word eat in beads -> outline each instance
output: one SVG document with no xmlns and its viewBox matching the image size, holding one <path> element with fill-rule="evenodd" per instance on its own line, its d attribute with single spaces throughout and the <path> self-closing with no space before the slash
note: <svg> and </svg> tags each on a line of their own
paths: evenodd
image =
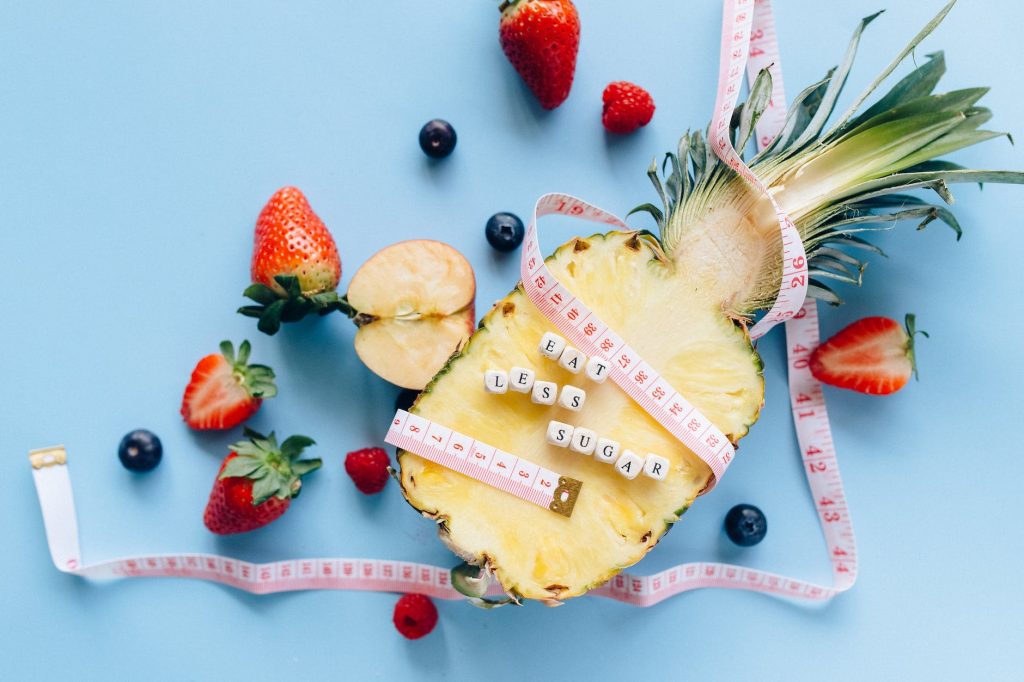
<svg viewBox="0 0 1024 682">
<path fill-rule="evenodd" d="M 642 458 L 629 449 L 620 450 L 620 443 L 604 437 L 600 437 L 592 430 L 551 420 L 547 430 L 547 442 L 558 447 L 567 448 L 583 455 L 593 455 L 596 461 L 613 464 L 619 474 L 630 480 L 634 479 L 642 472 L 647 476 L 656 480 L 665 480 L 670 462 L 665 458 L 652 453 Z"/>
<path fill-rule="evenodd" d="M 597 357 L 586 358 L 587 356 L 575 348 L 567 345 L 567 341 L 562 337 L 556 334 L 549 332 L 544 334 L 539 345 L 539 350 L 542 355 L 550 359 L 557 361 L 560 366 L 574 374 L 584 371 L 587 378 L 597 383 L 603 383 L 608 376 L 610 365 L 607 361 Z"/>
</svg>

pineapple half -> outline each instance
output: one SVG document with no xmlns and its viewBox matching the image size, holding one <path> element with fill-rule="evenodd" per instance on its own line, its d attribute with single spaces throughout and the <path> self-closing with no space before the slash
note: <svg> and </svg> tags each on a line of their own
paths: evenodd
<svg viewBox="0 0 1024 682">
<path fill-rule="evenodd" d="M 555 330 L 524 295 L 520 284 L 482 319 L 478 330 L 423 391 L 411 411 L 583 482 L 571 519 L 549 512 L 404 451 L 399 453 L 401 487 L 409 503 L 439 525 L 441 538 L 463 559 L 492 573 L 512 599 L 536 599 L 554 603 L 585 593 L 641 559 L 678 520 L 709 481 L 710 469 L 642 410 L 616 385 L 587 383 L 540 356 L 537 349 L 542 333 Z M 779 230 L 770 206 L 714 155 L 699 132 L 684 135 L 677 153 L 666 154 L 660 178 L 656 161 L 648 170 L 662 203 L 638 208 L 654 215 L 661 237 L 645 232 L 614 232 L 570 240 L 546 260 L 551 271 L 736 443 L 756 420 L 763 402 L 762 363 L 745 330 L 749 317 L 773 303 L 781 273 Z M 926 187 L 951 203 L 947 185 L 953 182 L 1024 182 L 1023 173 L 968 170 L 935 157 L 1002 134 L 978 129 L 992 114 L 975 104 L 986 90 L 977 88 L 932 95 L 945 66 L 942 54 L 934 54 L 859 116 L 860 105 L 946 14 L 948 6 L 924 28 L 845 114 L 825 129 L 850 68 L 862 30 L 875 16 L 860 22 L 842 64 L 794 98 L 784 130 L 771 145 L 748 162 L 799 227 L 809 258 L 812 296 L 835 304 L 840 301 L 828 282 L 859 283 L 865 263 L 857 253 L 879 252 L 860 233 L 889 228 L 902 219 L 941 220 L 960 234 L 960 226 L 946 207 L 903 192 Z M 609 464 L 545 443 L 546 425 L 553 419 L 592 429 L 639 453 L 657 453 L 671 460 L 671 469 L 665 481 L 623 479 Z M 532 404 L 527 394 L 485 394 L 481 380 L 486 369 L 534 368 L 538 378 L 583 386 L 589 396 L 581 413 Z M 732 119 L 735 148 L 744 149 L 771 92 L 770 75 L 762 72 Z"/>
</svg>

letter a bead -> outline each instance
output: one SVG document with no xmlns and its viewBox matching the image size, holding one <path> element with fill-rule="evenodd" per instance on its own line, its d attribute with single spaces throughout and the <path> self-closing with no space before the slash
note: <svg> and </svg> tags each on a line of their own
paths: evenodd
<svg viewBox="0 0 1024 682">
<path fill-rule="evenodd" d="M 542 355 L 554 360 L 558 360 L 566 346 L 566 341 L 563 337 L 547 331 L 543 336 L 539 345 L 539 350 Z"/>
<path fill-rule="evenodd" d="M 627 449 L 623 453 L 616 462 L 615 466 L 617 470 L 621 475 L 630 480 L 635 479 L 639 474 L 643 466 L 644 460 L 633 452 Z"/>
<path fill-rule="evenodd" d="M 484 386 L 486 391 L 493 394 L 503 394 L 507 392 L 509 384 L 509 378 L 506 372 L 499 370 L 489 370 L 485 372 L 485 381 Z"/>
<path fill-rule="evenodd" d="M 559 359 L 558 364 L 563 368 L 574 374 L 579 374 L 584 368 L 587 360 L 585 355 L 575 348 L 568 345 L 563 351 Z"/>
</svg>

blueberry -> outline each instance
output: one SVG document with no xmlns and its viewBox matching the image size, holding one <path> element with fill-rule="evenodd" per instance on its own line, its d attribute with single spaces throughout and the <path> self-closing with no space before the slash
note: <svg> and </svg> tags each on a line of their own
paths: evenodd
<svg viewBox="0 0 1024 682">
<path fill-rule="evenodd" d="M 441 119 L 434 119 L 425 124 L 419 132 L 419 143 L 424 153 L 433 158 L 443 158 L 451 154 L 456 145 L 457 135 L 450 123 Z"/>
<path fill-rule="evenodd" d="M 501 212 L 493 215 L 486 223 L 485 234 L 488 241 L 493 248 L 502 252 L 510 252 L 519 247 L 523 240 L 525 232 L 524 224 L 519 217 L 511 213 Z"/>
<path fill-rule="evenodd" d="M 124 467 L 132 471 L 139 472 L 149 471 L 158 465 L 162 456 L 162 446 L 158 437 L 150 431 L 143 429 L 137 429 L 126 434 L 121 441 L 118 450 L 118 456 Z"/>
<path fill-rule="evenodd" d="M 755 506 L 747 504 L 739 504 L 730 509 L 725 518 L 725 530 L 728 536 L 735 544 L 746 547 L 756 545 L 764 539 L 767 531 L 767 524 L 765 516 L 760 509 Z"/>
<path fill-rule="evenodd" d="M 407 412 L 421 392 L 411 389 L 403 389 L 396 398 L 395 403 L 395 410 L 406 410 Z"/>
</svg>

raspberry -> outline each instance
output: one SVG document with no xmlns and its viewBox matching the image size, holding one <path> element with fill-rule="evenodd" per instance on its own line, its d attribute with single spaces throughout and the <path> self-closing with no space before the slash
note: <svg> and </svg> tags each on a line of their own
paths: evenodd
<svg viewBox="0 0 1024 682">
<path fill-rule="evenodd" d="M 436 625 L 438 618 L 438 612 L 432 601 L 423 594 L 406 594 L 399 599 L 395 606 L 393 617 L 393 621 L 397 630 L 408 639 L 418 639 L 430 633 Z"/>
<path fill-rule="evenodd" d="M 655 110 L 654 102 L 650 94 L 642 88 L 629 82 L 613 82 L 607 86 L 603 94 L 603 109 L 602 122 L 605 128 L 612 133 L 623 134 L 630 133 L 650 122 Z"/>
<path fill-rule="evenodd" d="M 384 487 L 388 479 L 389 456 L 382 448 L 374 447 L 348 453 L 345 460 L 345 470 L 351 478 L 359 491 L 365 494 L 372 494 L 379 493 Z"/>
</svg>

